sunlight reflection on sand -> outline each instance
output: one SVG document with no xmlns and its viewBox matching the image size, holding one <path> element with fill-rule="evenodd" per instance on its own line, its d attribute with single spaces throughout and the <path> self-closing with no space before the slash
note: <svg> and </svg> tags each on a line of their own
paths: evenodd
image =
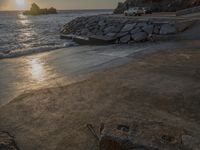
<svg viewBox="0 0 200 150">
<path fill-rule="evenodd" d="M 44 80 L 45 74 L 45 70 L 43 64 L 40 60 L 41 59 L 35 58 L 33 59 L 29 62 L 28 62 L 30 66 L 29 70 L 30 68 L 30 72 L 31 74 L 33 79 L 40 82 Z"/>
</svg>

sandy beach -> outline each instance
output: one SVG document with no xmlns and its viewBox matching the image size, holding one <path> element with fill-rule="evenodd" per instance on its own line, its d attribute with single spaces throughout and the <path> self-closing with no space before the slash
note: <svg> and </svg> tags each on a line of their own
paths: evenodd
<svg viewBox="0 0 200 150">
<path fill-rule="evenodd" d="M 200 113 L 199 109 L 200 93 L 200 70 L 199 66 L 200 62 L 199 39 L 191 36 L 191 39 L 187 39 L 174 42 L 165 42 L 145 49 L 136 53 L 130 52 L 131 46 L 114 46 L 115 50 L 119 50 L 114 52 L 112 46 L 106 46 L 102 48 L 106 51 L 93 50 L 85 53 L 88 57 L 81 55 L 74 55 L 83 57 L 73 62 L 85 63 L 85 65 L 81 65 L 82 69 L 72 70 L 68 69 L 70 77 L 76 77 L 76 73 L 85 76 L 78 83 L 78 77 L 73 84 L 65 85 L 66 80 L 61 80 L 60 84 L 48 88 L 42 87 L 31 90 L 18 96 L 11 101 L 3 102 L 7 105 L 3 105 L 0 110 L 0 130 L 8 132 L 13 135 L 17 144 L 20 149 L 24 149 L 33 150 L 38 148 L 52 150 L 73 150 L 98 149 L 98 142 L 86 127 L 88 123 L 92 124 L 98 132 L 101 123 L 112 122 L 124 120 L 144 125 L 153 129 L 152 126 L 165 129 L 161 129 L 157 132 L 148 132 L 140 135 L 146 137 L 142 140 L 148 141 L 153 133 L 154 144 L 160 142 L 160 136 L 168 135 L 174 137 L 174 143 L 161 143 L 160 146 L 164 146 L 176 150 L 182 143 L 182 136 L 189 136 L 195 139 L 191 145 L 196 146 L 195 140 L 199 141 L 200 137 Z M 102 59 L 90 61 L 93 55 L 90 54 L 101 54 Z M 58 54 L 56 56 L 63 56 L 67 51 L 60 51 L 48 53 L 50 59 L 51 53 Z M 195 28 L 183 34 L 187 35 L 197 30 Z M 42 57 L 47 58 L 47 54 L 43 54 L 43 56 L 37 55 L 30 57 Z M 119 49 L 124 49 L 126 53 L 121 54 Z M 4 63 L 9 63 L 14 60 L 4 60 Z M 65 64 L 72 62 L 65 59 Z M 28 88 L 29 82 L 24 82 Z M 45 81 L 50 84 L 51 79 Z M 30 56 L 23 59 L 27 61 Z M 61 64 L 64 59 L 59 59 Z M 148 142 L 142 144 L 148 146 Z M 83 58 L 83 62 L 78 62 Z M 75 59 L 72 56 L 70 60 Z"/>
<path fill-rule="evenodd" d="M 11 103 L 2 107 L 0 111 L 0 126 L 1 130 L 5 130 L 15 135 L 16 141 L 21 149 L 35 149 L 39 147 L 42 149 L 96 149 L 98 145 L 94 138 L 86 128 L 86 124 L 90 123 L 94 124 L 97 130 L 100 123 L 113 117 L 125 118 L 142 121 L 150 121 L 161 122 L 168 126 L 179 128 L 181 132 L 185 130 L 195 137 L 199 138 L 200 132 L 200 128 L 199 121 L 200 117 L 199 106 L 200 88 L 199 81 L 199 60 L 200 54 L 198 49 L 186 50 L 168 50 L 140 58 L 136 61 L 124 66 L 97 74 L 87 80 L 67 86 L 51 88 L 33 91 L 15 98 Z"/>
<path fill-rule="evenodd" d="M 0 150 L 200 150 L 200 13 L 200 0 L 111 0 L 107 1 L 99 0 L 58 0 L 54 1 L 42 0 L 0 0 L 0 137 Z"/>
</svg>

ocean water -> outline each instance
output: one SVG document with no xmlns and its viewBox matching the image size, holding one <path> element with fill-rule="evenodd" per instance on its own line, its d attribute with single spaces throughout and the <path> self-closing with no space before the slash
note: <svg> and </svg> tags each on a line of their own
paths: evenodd
<svg viewBox="0 0 200 150">
<path fill-rule="evenodd" d="M 35 52 L 40 52 L 50 50 L 54 50 L 60 48 L 67 47 L 71 45 L 71 41 L 68 41 L 64 39 L 60 39 L 59 30 L 62 26 L 73 19 L 77 17 L 84 16 L 88 16 L 100 14 L 105 14 L 112 13 L 112 10 L 77 10 L 73 11 L 60 11 L 56 14 L 36 16 L 25 16 L 20 12 L 0 12 L 0 58 L 8 57 L 12 57 L 24 55 Z"/>
</svg>

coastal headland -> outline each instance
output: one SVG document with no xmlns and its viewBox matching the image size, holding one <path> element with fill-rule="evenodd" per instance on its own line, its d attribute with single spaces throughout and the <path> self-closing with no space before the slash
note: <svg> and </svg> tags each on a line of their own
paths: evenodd
<svg viewBox="0 0 200 150">
<path fill-rule="evenodd" d="M 57 14 L 57 10 L 56 9 L 52 7 L 48 9 L 46 8 L 41 9 L 36 3 L 33 3 L 31 6 L 30 10 L 25 11 L 24 10 L 23 15 L 34 15 L 32 16 L 40 15 L 55 14 Z"/>
</svg>

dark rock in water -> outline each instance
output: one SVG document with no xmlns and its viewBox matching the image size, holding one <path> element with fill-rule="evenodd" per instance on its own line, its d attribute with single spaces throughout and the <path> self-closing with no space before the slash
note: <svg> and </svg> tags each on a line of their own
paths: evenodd
<svg viewBox="0 0 200 150">
<path fill-rule="evenodd" d="M 47 9 L 47 13 L 52 14 L 56 14 L 57 12 L 57 11 L 54 7 L 50 7 L 52 8 Z"/>
<path fill-rule="evenodd" d="M 8 133 L 4 132 L 0 132 L 0 150 L 19 150 L 12 136 L 11 137 Z"/>
<path fill-rule="evenodd" d="M 57 10 L 56 9 L 52 7 L 48 9 L 47 8 L 41 9 L 40 8 L 36 3 L 33 3 L 30 10 L 28 11 L 24 11 L 23 14 L 26 15 L 37 15 L 52 14 L 56 14 L 57 12 Z"/>
</svg>

